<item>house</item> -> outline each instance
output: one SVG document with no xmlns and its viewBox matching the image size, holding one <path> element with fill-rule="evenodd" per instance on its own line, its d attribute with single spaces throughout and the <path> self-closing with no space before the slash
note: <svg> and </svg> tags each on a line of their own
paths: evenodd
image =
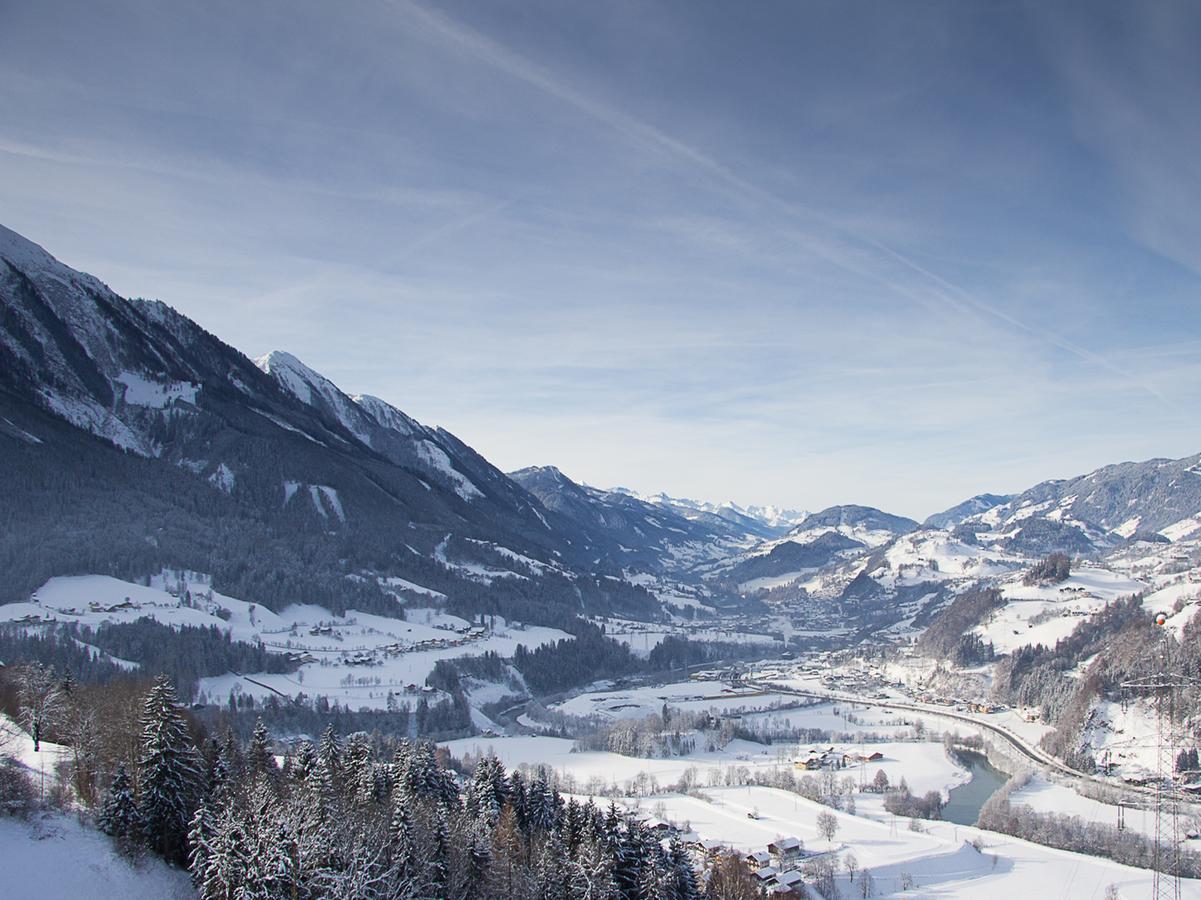
<svg viewBox="0 0 1201 900">
<path fill-rule="evenodd" d="M 802 842 L 796 837 L 779 838 L 768 844 L 767 850 L 777 865 L 782 867 L 783 863 L 794 861 L 801 856 L 803 847 Z"/>
<path fill-rule="evenodd" d="M 779 870 L 773 866 L 766 866 L 756 870 L 754 874 L 759 880 L 762 883 L 774 882 L 775 877 L 779 874 Z"/>
<path fill-rule="evenodd" d="M 673 830 L 671 825 L 667 822 L 657 818 L 652 817 L 645 820 L 643 824 L 645 828 L 651 831 L 662 834 L 667 833 Z"/>
<path fill-rule="evenodd" d="M 771 862 L 770 854 L 764 850 L 750 852 L 746 856 L 746 860 L 748 867 L 753 871 L 769 866 Z"/>
<path fill-rule="evenodd" d="M 776 877 L 775 881 L 777 886 L 785 888 L 789 892 L 803 892 L 803 877 L 801 872 L 795 869 L 780 872 Z"/>
</svg>

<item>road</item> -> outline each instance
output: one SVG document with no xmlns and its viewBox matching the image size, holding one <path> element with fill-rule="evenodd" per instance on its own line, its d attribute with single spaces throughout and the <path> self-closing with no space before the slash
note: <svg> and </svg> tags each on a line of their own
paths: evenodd
<svg viewBox="0 0 1201 900">
<path fill-rule="evenodd" d="M 830 691 L 807 690 L 789 687 L 771 681 L 743 678 L 741 684 L 768 691 L 843 703 L 908 711 L 960 721 L 988 731 L 1002 739 L 1022 755 L 1038 765 L 1072 779 L 1089 782 L 1136 796 L 1141 800 L 1154 799 L 1156 793 L 1154 789 L 1101 779 L 1073 768 L 1040 748 L 1029 743 L 1015 733 L 996 723 L 943 708 L 895 700 L 862 698 Z"/>
</svg>

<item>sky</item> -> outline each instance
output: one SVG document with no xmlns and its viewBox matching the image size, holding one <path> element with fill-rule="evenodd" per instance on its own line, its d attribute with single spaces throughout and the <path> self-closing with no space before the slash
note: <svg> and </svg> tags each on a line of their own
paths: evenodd
<svg viewBox="0 0 1201 900">
<path fill-rule="evenodd" d="M 858 502 L 919 518 L 982 491 L 1009 492 L 1118 461 L 1201 451 L 1201 6 L 1195 3 L 1063 2 L 643 2 L 565 3 L 559 0 L 139 3 L 0 0 L 0 220 L 74 267 L 95 274 L 123 295 L 161 298 L 250 356 L 286 349 L 351 393 L 376 394 L 423 421 L 450 429 L 503 469 L 554 463 L 577 481 L 701 499 L 815 508 Z"/>
</svg>

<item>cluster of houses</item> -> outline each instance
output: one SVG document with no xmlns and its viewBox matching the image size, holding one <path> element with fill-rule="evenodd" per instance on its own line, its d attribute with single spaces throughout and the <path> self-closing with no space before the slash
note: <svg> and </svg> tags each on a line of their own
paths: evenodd
<svg viewBox="0 0 1201 900">
<path fill-rule="evenodd" d="M 773 897 L 807 897 L 803 884 L 803 877 L 799 867 L 807 859 L 821 854 L 805 851 L 802 841 L 795 837 L 779 837 L 767 845 L 765 849 L 738 854 L 747 868 L 756 878 L 766 893 Z M 724 855 L 737 852 L 724 842 L 701 838 L 693 832 L 682 833 L 671 823 L 643 812 L 635 814 L 644 828 L 655 833 L 665 841 L 675 834 L 693 856 L 700 869 L 707 869 Z"/>
<path fill-rule="evenodd" d="M 768 895 L 774 897 L 806 897 L 800 866 L 805 860 L 818 854 L 806 852 L 800 839 L 795 837 L 781 837 L 769 843 L 766 848 L 741 854 L 743 862 Z M 734 852 L 726 845 L 717 841 L 699 839 L 694 836 L 686 836 L 686 845 L 699 859 L 703 866 L 708 866 L 723 854 Z"/>
<path fill-rule="evenodd" d="M 876 751 L 869 752 L 837 751 L 832 746 L 827 748 L 810 748 L 805 756 L 794 761 L 794 768 L 807 771 L 844 768 L 870 762 L 878 762 L 884 759 L 883 753 Z"/>
<path fill-rule="evenodd" d="M 927 692 L 916 694 L 915 699 L 928 704 L 955 708 L 961 711 L 968 711 L 976 713 L 991 714 L 1001 712 L 1007 709 L 1006 705 L 949 697 L 945 697 Z"/>
<path fill-rule="evenodd" d="M 43 617 L 37 614 L 27 614 L 11 621 L 15 624 L 22 625 L 35 625 L 46 624 L 57 620 L 52 616 Z"/>
<path fill-rule="evenodd" d="M 485 637 L 488 629 L 483 625 L 471 625 L 456 629 L 447 629 L 447 633 L 455 636 L 427 638 L 409 644 L 399 641 L 371 648 L 360 649 L 347 654 L 342 660 L 347 666 L 366 666 L 383 665 L 382 657 L 395 657 L 405 653 L 447 649 L 463 646 L 467 643 Z M 308 635 L 315 637 L 334 637 L 340 640 L 340 636 L 333 625 L 319 622 L 308 629 Z M 289 652 L 289 658 L 301 662 L 312 662 L 316 659 L 309 653 L 304 651 Z"/>
</svg>

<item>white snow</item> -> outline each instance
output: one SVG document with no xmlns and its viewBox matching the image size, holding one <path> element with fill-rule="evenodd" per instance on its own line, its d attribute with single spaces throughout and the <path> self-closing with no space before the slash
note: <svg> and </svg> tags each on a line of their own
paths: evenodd
<svg viewBox="0 0 1201 900">
<path fill-rule="evenodd" d="M 1018 576 L 1001 586 L 1006 606 L 995 611 L 987 622 L 974 630 L 984 641 L 991 642 L 999 653 L 1010 653 L 1020 647 L 1041 644 L 1050 647 L 1073 631 L 1078 623 L 1099 611 L 1112 601 L 1137 593 L 1147 587 L 1146 583 L 1100 567 L 1081 567 L 1065 581 L 1059 584 L 1026 586 Z"/>
<path fill-rule="evenodd" d="M 1141 516 L 1134 516 L 1113 529 L 1114 533 L 1126 538 L 1128 538 L 1136 532 L 1141 521 Z"/>
<path fill-rule="evenodd" d="M 455 492 L 465 501 L 484 496 L 471 480 L 455 469 L 448 455 L 438 446 L 427 440 L 422 440 L 415 443 L 415 449 L 422 461 L 432 470 L 441 474 L 450 480 L 454 487 Z"/>
<path fill-rule="evenodd" d="M 439 599 L 446 599 L 446 594 L 420 585 L 402 578 L 396 577 L 389 577 L 381 580 L 381 582 L 384 586 L 397 588 Z"/>
<path fill-rule="evenodd" d="M 200 389 L 200 385 L 187 382 L 167 382 L 157 381 L 135 372 L 124 371 L 117 375 L 115 380 L 124 386 L 123 399 L 128 404 L 158 409 L 163 409 L 179 401 L 195 403 L 196 395 Z"/>
<path fill-rule="evenodd" d="M 236 478 L 233 472 L 223 461 L 212 474 L 208 478 L 209 482 L 222 491 L 231 495 L 236 483 Z"/>
<path fill-rule="evenodd" d="M 332 513 L 339 521 L 346 522 L 346 517 L 338 493 L 334 488 L 323 485 L 309 485 L 309 491 L 311 499 L 316 510 L 323 518 L 328 518 Z"/>
<path fill-rule="evenodd" d="M 1201 529 L 1201 518 L 1193 516 L 1181 520 L 1160 530 L 1160 534 L 1174 542 L 1191 535 Z"/>
<path fill-rule="evenodd" d="M 41 813 L 26 821 L 0 816 L 0 860 L 5 860 L 1 893 L 12 900 L 42 900 L 46 898 L 95 898 L 99 900 L 164 900 L 168 898 L 194 898 L 196 894 L 187 873 L 150 856 L 135 865 L 117 853 L 110 839 L 97 830 L 83 825 L 75 818 L 56 813 Z"/>
</svg>

